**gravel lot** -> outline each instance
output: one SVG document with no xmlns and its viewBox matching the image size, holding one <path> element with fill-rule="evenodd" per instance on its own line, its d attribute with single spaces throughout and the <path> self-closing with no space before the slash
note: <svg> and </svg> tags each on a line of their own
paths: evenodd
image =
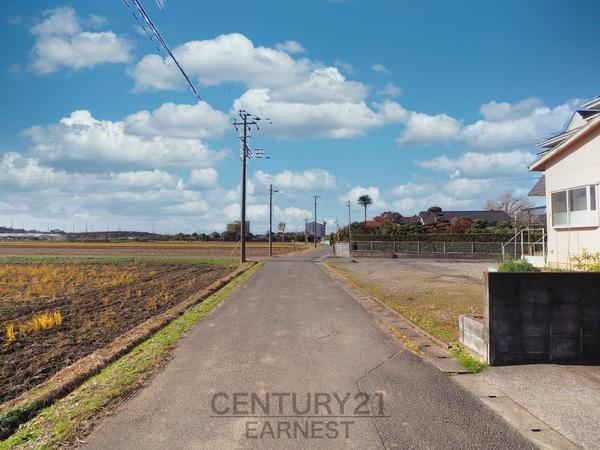
<svg viewBox="0 0 600 450">
<path fill-rule="evenodd" d="M 462 314 L 481 314 L 483 310 L 483 272 L 490 267 L 498 268 L 498 261 L 436 259 L 428 258 L 356 258 L 352 259 L 329 259 L 329 264 L 355 283 L 435 336 L 446 342 L 456 342 L 458 338 L 458 316 Z"/>
</svg>

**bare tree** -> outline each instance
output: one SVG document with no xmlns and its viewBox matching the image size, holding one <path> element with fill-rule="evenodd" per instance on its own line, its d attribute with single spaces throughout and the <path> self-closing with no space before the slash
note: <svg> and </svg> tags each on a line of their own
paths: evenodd
<svg viewBox="0 0 600 450">
<path fill-rule="evenodd" d="M 505 211 L 517 224 L 522 224 L 527 222 L 527 209 L 532 207 L 533 203 L 526 197 L 520 196 L 514 196 L 509 192 L 505 192 L 495 199 L 486 201 L 484 208 L 491 211 Z"/>
</svg>

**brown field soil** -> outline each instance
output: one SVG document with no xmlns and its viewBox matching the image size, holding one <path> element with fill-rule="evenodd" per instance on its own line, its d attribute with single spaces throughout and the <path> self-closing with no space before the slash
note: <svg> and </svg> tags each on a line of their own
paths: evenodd
<svg viewBox="0 0 600 450">
<path fill-rule="evenodd" d="M 484 305 L 483 271 L 490 266 L 498 266 L 495 262 L 438 260 L 421 258 L 376 259 L 355 258 L 356 263 L 344 258 L 328 261 L 328 265 L 336 270 L 349 280 L 432 335 L 446 343 L 457 343 L 459 339 L 459 316 L 463 314 L 482 314 Z"/>
<path fill-rule="evenodd" d="M 102 257 L 106 256 L 127 257 L 224 257 L 230 258 L 238 256 L 240 248 L 238 243 L 222 242 L 99 242 L 37 242 L 25 241 L 23 242 L 0 242 L 0 256 L 77 256 Z M 273 242 L 273 254 L 277 256 L 297 252 L 306 248 L 303 243 L 287 243 L 282 247 L 281 242 Z M 256 242 L 247 243 L 247 257 L 268 257 L 268 243 Z"/>
<path fill-rule="evenodd" d="M 39 384 L 70 364 L 113 341 L 118 336 L 175 305 L 234 270 L 235 265 L 179 264 L 140 261 L 119 263 L 13 263 L 0 264 L 0 404 Z"/>
</svg>

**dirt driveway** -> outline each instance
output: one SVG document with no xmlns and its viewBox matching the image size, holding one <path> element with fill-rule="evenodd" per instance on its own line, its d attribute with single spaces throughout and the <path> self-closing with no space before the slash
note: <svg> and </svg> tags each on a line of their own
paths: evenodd
<svg viewBox="0 0 600 450">
<path fill-rule="evenodd" d="M 462 314 L 483 314 L 483 272 L 490 267 L 497 267 L 498 263 L 494 261 L 483 261 L 418 258 L 354 258 L 353 262 L 348 259 L 331 259 L 328 264 L 350 280 L 389 306 L 407 317 L 431 334 L 446 342 L 458 342 L 458 317 Z"/>
</svg>

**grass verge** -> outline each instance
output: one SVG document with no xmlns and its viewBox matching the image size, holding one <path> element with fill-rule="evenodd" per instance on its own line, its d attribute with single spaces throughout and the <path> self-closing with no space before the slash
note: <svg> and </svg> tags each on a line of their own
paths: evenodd
<svg viewBox="0 0 600 450">
<path fill-rule="evenodd" d="M 478 373 L 482 371 L 488 367 L 488 364 L 484 363 L 473 356 L 461 345 L 455 345 L 451 350 L 451 354 L 468 370 L 474 373 Z"/>
<path fill-rule="evenodd" d="M 11 436 L 0 443 L 0 450 L 16 448 L 55 448 L 73 440 L 76 434 L 89 428 L 92 420 L 106 408 L 128 397 L 138 388 L 170 358 L 172 348 L 186 332 L 202 319 L 235 289 L 261 267 L 265 263 L 258 263 L 236 278 L 223 288 L 200 303 L 192 307 L 181 316 L 167 325 L 147 340 L 138 345 L 130 352 L 105 368 L 67 396 L 41 411 L 38 415 L 23 425 Z"/>
</svg>

